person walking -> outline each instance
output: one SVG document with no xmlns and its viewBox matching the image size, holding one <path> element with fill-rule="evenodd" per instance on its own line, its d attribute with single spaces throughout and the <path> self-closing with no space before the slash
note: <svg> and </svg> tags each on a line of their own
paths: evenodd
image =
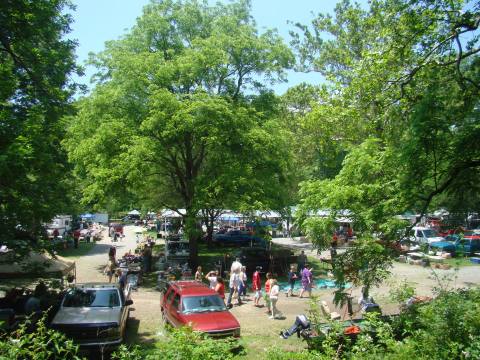
<svg viewBox="0 0 480 360">
<path fill-rule="evenodd" d="M 114 263 L 116 264 L 116 248 L 115 246 L 111 246 L 109 249 L 109 253 L 108 254 L 109 260 L 110 260 Z"/>
<path fill-rule="evenodd" d="M 313 268 L 307 264 L 305 264 L 305 267 L 302 272 L 302 288 L 299 297 L 302 298 L 305 291 L 307 291 L 309 295 L 310 298 L 311 296 L 312 285 L 313 279 L 313 275 L 311 269 Z"/>
<path fill-rule="evenodd" d="M 278 310 L 277 305 L 279 293 L 279 286 L 276 279 L 271 279 L 271 283 L 270 296 L 269 296 L 271 304 L 271 314 L 269 318 L 271 319 L 275 319 L 280 314 Z"/>
<path fill-rule="evenodd" d="M 254 306 L 259 307 L 259 302 L 262 296 L 262 291 L 260 270 L 263 269 L 259 266 L 257 266 L 252 278 L 252 288 L 255 293 L 254 298 Z"/>
<path fill-rule="evenodd" d="M 109 260 L 106 267 L 104 271 L 104 273 L 108 276 L 109 282 L 110 284 L 112 281 L 113 276 L 114 274 L 115 268 L 115 264 L 110 258 Z"/>
<path fill-rule="evenodd" d="M 289 288 L 287 292 L 287 297 L 290 296 L 294 296 L 293 293 L 294 288 L 296 280 L 298 277 L 295 271 L 295 268 L 292 264 L 288 273 L 288 278 Z"/>
<path fill-rule="evenodd" d="M 271 285 L 272 273 L 268 272 L 266 275 L 267 281 L 266 279 L 265 286 L 265 301 L 267 308 L 267 309 L 266 313 L 269 314 L 271 313 L 271 308 L 270 295 Z"/>
<path fill-rule="evenodd" d="M 227 307 L 230 308 L 232 307 L 232 298 L 234 294 L 234 293 L 238 292 L 238 290 L 240 283 L 240 275 L 239 271 L 235 272 L 232 272 L 230 276 L 229 287 L 229 293 L 227 301 Z M 238 299 L 238 305 L 241 305 L 241 300 L 239 296 Z"/>
<path fill-rule="evenodd" d="M 246 272 L 246 268 L 247 267 L 243 266 L 242 267 L 240 274 L 241 283 L 239 289 L 239 297 L 242 296 L 242 299 L 245 301 L 247 290 L 247 282 L 248 278 Z"/>
</svg>

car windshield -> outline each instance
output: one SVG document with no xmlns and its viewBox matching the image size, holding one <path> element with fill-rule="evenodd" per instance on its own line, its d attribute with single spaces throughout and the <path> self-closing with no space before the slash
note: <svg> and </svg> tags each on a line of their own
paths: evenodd
<svg viewBox="0 0 480 360">
<path fill-rule="evenodd" d="M 115 307 L 120 305 L 120 300 L 116 289 L 71 289 L 65 296 L 63 304 L 63 307 Z"/>
<path fill-rule="evenodd" d="M 438 233 L 435 230 L 431 229 L 425 229 L 427 230 L 423 230 L 424 236 L 428 238 L 430 238 L 439 237 Z"/>
<path fill-rule="evenodd" d="M 218 311 L 225 311 L 226 307 L 222 299 L 217 295 L 209 295 L 205 296 L 198 296 L 184 297 L 182 300 L 182 305 L 183 313 L 187 314 L 190 313 L 213 312 Z"/>
</svg>

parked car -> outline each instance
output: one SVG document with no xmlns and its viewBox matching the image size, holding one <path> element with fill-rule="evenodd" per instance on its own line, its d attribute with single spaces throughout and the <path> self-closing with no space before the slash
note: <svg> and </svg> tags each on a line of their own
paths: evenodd
<svg viewBox="0 0 480 360">
<path fill-rule="evenodd" d="M 445 241 L 440 241 L 431 243 L 430 245 L 430 249 L 435 251 L 439 251 L 451 253 L 453 255 L 455 255 L 456 251 L 456 246 L 454 237 L 458 239 L 459 238 L 455 235 L 448 235 Z"/>
<path fill-rule="evenodd" d="M 265 248 L 266 246 L 266 241 L 258 236 L 255 236 L 247 232 L 239 230 L 230 230 L 225 233 L 217 233 L 213 234 L 213 242 L 219 245 L 242 246 L 257 246 Z"/>
<path fill-rule="evenodd" d="M 446 241 L 438 242 L 430 244 L 430 247 L 433 249 L 445 251 L 454 254 L 459 253 L 463 253 L 467 255 L 472 255 L 476 252 L 480 252 L 480 236 L 477 234 L 466 231 L 463 238 L 458 235 L 451 235 L 447 236 Z"/>
<path fill-rule="evenodd" d="M 480 239 L 475 237 L 475 238 L 471 237 L 471 238 L 465 236 L 462 240 L 461 237 L 455 244 L 456 248 L 456 252 L 462 252 L 467 255 L 472 255 L 476 252 L 480 252 Z"/>
<path fill-rule="evenodd" d="M 190 326 L 196 331 L 204 332 L 215 338 L 226 337 L 240 337 L 240 325 L 236 318 L 227 309 L 223 300 L 217 293 L 204 284 L 196 281 L 174 281 L 168 283 L 161 296 L 160 303 L 163 320 L 167 323 L 174 327 Z"/>
<path fill-rule="evenodd" d="M 133 302 L 130 298 L 130 290 L 128 285 L 123 291 L 118 284 L 104 283 L 94 283 L 92 284 L 78 284 L 74 287 L 68 290 L 61 303 L 60 307 L 51 324 L 52 328 L 61 332 L 71 339 L 81 347 L 114 347 L 120 345 L 123 341 L 125 333 L 127 321 L 129 314 L 129 307 Z"/>
<path fill-rule="evenodd" d="M 480 231 L 478 230 L 468 230 L 463 233 L 463 235 L 464 239 L 473 240 L 480 240 Z"/>
<path fill-rule="evenodd" d="M 415 227 L 412 229 L 412 233 L 410 237 L 411 240 L 416 242 L 420 244 L 424 243 L 425 244 L 432 244 L 430 243 L 441 241 L 445 241 L 445 238 L 441 237 L 434 229 L 423 227 Z"/>
</svg>

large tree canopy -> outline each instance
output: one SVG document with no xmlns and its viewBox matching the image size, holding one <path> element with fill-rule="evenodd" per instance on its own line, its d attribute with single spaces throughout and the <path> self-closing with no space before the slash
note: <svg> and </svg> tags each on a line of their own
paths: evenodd
<svg viewBox="0 0 480 360">
<path fill-rule="evenodd" d="M 71 17 L 65 12 L 70 7 L 68 1 L 58 0 L 7 0 L 0 3 L 0 240 L 8 242 L 12 240 L 15 229 L 21 228 L 34 236 L 39 230 L 39 225 L 65 209 L 67 181 L 66 156 L 59 145 L 65 129 L 61 121 L 62 116 L 67 113 L 73 87 L 68 75 L 77 70 L 74 59 L 75 42 L 62 38 L 70 29 Z"/>
<path fill-rule="evenodd" d="M 281 186 L 286 180 L 283 169 L 288 165 L 288 152 L 284 150 L 285 137 L 272 119 L 266 117 L 261 105 L 265 105 L 266 92 L 263 83 L 283 80 L 284 72 L 293 62 L 293 55 L 274 31 L 259 34 L 249 13 L 250 5 L 246 0 L 226 5 L 209 6 L 207 2 L 189 1 L 152 1 L 144 10 L 133 29 L 120 40 L 109 42 L 105 51 L 91 58 L 99 68 L 98 83 L 92 94 L 79 102 L 79 113 L 72 120 L 66 145 L 79 175 L 85 180 L 84 199 L 87 203 L 102 204 L 131 193 L 155 207 L 187 208 L 185 219 L 190 239 L 193 262 L 197 251 L 195 237 L 193 233 L 195 217 L 200 209 L 227 206 L 242 201 L 266 207 L 274 203 L 281 193 Z"/>
<path fill-rule="evenodd" d="M 321 72 L 330 81 L 322 99 L 309 115 L 311 120 L 316 121 L 318 129 L 324 129 L 327 122 L 338 131 L 329 140 L 349 150 L 341 171 L 334 179 L 304 183 L 302 193 L 306 228 L 321 247 L 326 247 L 331 236 L 333 218 L 338 211 L 348 209 L 361 238 L 371 238 L 374 233 L 385 241 L 399 240 L 398 223 L 393 217 L 409 209 L 423 213 L 441 204 L 458 204 L 466 193 L 478 198 L 477 178 L 480 174 L 479 115 L 479 92 L 480 86 L 478 28 L 480 20 L 480 8 L 477 2 L 441 1 L 374 0 L 368 10 L 344 0 L 336 7 L 335 16 L 319 15 L 310 26 L 299 26 L 303 33 L 295 39 L 304 67 Z M 332 209 L 330 220 L 308 219 L 307 213 L 318 208 Z M 469 207 L 479 202 L 467 202 Z M 375 248 L 378 244 L 374 240 L 370 240 Z M 361 250 L 362 245 L 350 251 Z"/>
</svg>

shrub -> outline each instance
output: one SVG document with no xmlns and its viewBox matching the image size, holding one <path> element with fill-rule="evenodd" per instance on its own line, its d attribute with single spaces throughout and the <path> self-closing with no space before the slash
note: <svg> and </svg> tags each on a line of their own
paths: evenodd
<svg viewBox="0 0 480 360">
<path fill-rule="evenodd" d="M 152 350 L 143 350 L 138 346 L 128 348 L 122 345 L 116 352 L 112 354 L 112 360 L 141 360 L 145 359 L 150 360 L 158 359 L 197 360 L 225 360 L 232 359 L 237 355 L 241 354 L 242 350 L 236 340 L 232 339 L 213 339 L 204 334 L 194 331 L 188 327 L 184 327 L 177 329 L 171 329 L 168 336 L 163 340 L 157 343 L 156 349 Z"/>
<path fill-rule="evenodd" d="M 29 318 L 26 322 L 21 325 L 17 331 L 9 335 L 4 335 L 0 340 L 0 359 L 19 360 L 48 360 L 61 359 L 72 360 L 81 359 L 77 354 L 78 348 L 72 341 L 67 339 L 62 333 L 47 328 L 46 323 L 47 315 L 45 312 L 41 319 L 35 323 Z"/>
</svg>

